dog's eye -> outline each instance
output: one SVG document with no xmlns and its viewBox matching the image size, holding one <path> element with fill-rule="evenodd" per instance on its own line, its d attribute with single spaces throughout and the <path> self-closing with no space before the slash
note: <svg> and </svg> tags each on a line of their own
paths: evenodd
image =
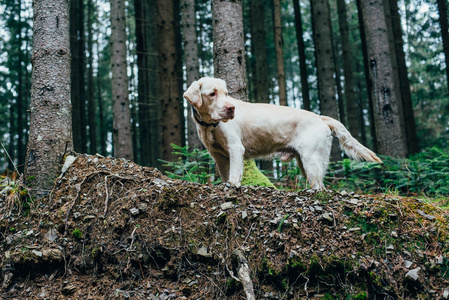
<svg viewBox="0 0 449 300">
<path fill-rule="evenodd" d="M 213 92 L 209 94 L 211 95 L 209 96 L 214 97 L 216 94 L 216 92 Z"/>
</svg>

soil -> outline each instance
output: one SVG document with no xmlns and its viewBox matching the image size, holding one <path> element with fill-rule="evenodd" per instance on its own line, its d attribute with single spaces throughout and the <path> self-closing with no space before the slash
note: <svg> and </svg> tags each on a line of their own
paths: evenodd
<svg viewBox="0 0 449 300">
<path fill-rule="evenodd" d="M 247 299 L 241 268 L 247 261 L 250 279 L 256 299 L 430 299 L 443 299 L 449 296 L 448 224 L 449 216 L 447 211 L 416 197 L 405 198 L 392 195 L 360 195 L 350 192 L 281 191 L 274 188 L 246 186 L 237 188 L 226 185 L 204 185 L 169 179 L 156 169 L 140 166 L 128 160 L 75 154 L 76 160 L 56 181 L 53 191 L 46 197 L 27 205 L 21 191 L 12 183 L 4 184 L 0 193 L 1 299 Z"/>
</svg>

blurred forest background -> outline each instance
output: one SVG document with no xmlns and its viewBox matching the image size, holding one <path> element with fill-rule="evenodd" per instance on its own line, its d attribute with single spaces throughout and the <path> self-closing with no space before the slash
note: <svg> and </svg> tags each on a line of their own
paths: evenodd
<svg viewBox="0 0 449 300">
<path fill-rule="evenodd" d="M 402 152 L 390 151 L 388 147 L 378 147 L 383 138 L 375 129 L 375 102 L 372 98 L 368 73 L 374 66 L 370 64 L 370 48 L 366 42 L 366 16 L 361 15 L 361 1 L 345 0 L 308 1 L 286 0 L 242 0 L 248 95 L 250 101 L 280 104 L 311 110 L 319 114 L 332 115 L 322 102 L 325 82 L 331 87 L 331 101 L 335 102 L 335 114 L 359 141 L 383 155 L 403 158 L 423 152 L 429 160 L 436 156 L 447 160 L 449 133 L 449 109 L 447 61 L 449 52 L 447 0 L 403 0 L 383 1 L 391 63 L 398 89 L 399 116 L 406 146 Z M 71 92 L 73 138 L 74 148 L 77 152 L 129 158 L 140 164 L 162 168 L 165 161 L 177 161 L 172 152 L 172 144 L 179 145 L 178 154 L 184 151 L 187 144 L 191 150 L 201 148 L 190 120 L 190 109 L 182 96 L 189 83 L 203 76 L 214 76 L 211 0 L 135 0 L 126 2 L 127 61 L 131 135 L 128 146 L 129 155 L 121 155 L 115 148 L 114 138 L 111 55 L 111 1 L 95 0 L 71 0 L 70 7 Z M 28 139 L 31 74 L 33 12 L 31 0 L 3 0 L 0 5 L 0 126 L 0 139 L 3 145 L 0 157 L 0 169 L 23 170 L 26 158 L 26 144 Z M 445 178 L 440 186 L 445 186 L 449 177 L 447 167 L 438 171 Z M 400 141 L 390 139 L 385 144 L 396 144 Z M 322 9 L 328 9 L 329 18 L 323 13 Z M 327 72 L 319 64 L 326 65 Z M 328 62 L 319 61 L 330 58 Z"/>
</svg>

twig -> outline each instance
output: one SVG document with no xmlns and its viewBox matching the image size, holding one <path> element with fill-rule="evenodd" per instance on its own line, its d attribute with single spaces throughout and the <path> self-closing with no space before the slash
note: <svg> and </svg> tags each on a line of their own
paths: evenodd
<svg viewBox="0 0 449 300">
<path fill-rule="evenodd" d="M 139 260 L 139 265 L 142 276 L 142 279 L 146 279 L 145 278 L 142 268 L 141 263 Z"/>
<path fill-rule="evenodd" d="M 306 294 L 307 299 L 309 294 L 307 290 L 307 285 L 309 281 L 309 278 L 308 278 L 304 276 L 303 277 L 307 280 L 305 284 L 304 289 L 306 293 Z"/>
<path fill-rule="evenodd" d="M 137 229 L 136 225 L 131 235 L 132 240 L 129 248 L 128 249 L 128 250 L 132 250 L 132 248 L 134 241 L 135 236 L 134 235 Z"/>
<path fill-rule="evenodd" d="M 335 217 L 335 213 L 333 209 L 331 207 L 330 209 L 332 212 L 333 221 L 335 229 L 337 227 Z"/>
<path fill-rule="evenodd" d="M 228 272 L 231 277 L 232 278 L 238 282 L 240 282 L 240 279 L 235 276 L 233 271 L 231 270 L 227 264 L 225 265 Z"/>
<path fill-rule="evenodd" d="M 106 194 L 105 205 L 104 211 L 103 218 L 105 218 L 107 213 L 108 208 L 108 204 L 109 196 L 107 182 L 107 176 L 105 176 L 105 190 Z"/>
<path fill-rule="evenodd" d="M 248 300 L 253 300 L 257 299 L 255 297 L 253 285 L 250 274 L 250 270 L 246 258 L 245 258 L 240 250 L 236 250 L 232 253 L 236 258 L 238 262 L 238 275 L 241 283 L 242 283 L 247 299 Z"/>
</svg>

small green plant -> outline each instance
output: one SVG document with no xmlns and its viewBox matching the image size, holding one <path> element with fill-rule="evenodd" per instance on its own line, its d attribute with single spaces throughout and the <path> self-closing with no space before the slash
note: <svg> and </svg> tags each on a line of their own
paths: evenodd
<svg viewBox="0 0 449 300">
<path fill-rule="evenodd" d="M 449 195 L 449 155 L 448 151 L 435 147 L 424 150 L 406 159 L 402 159 L 387 157 L 382 157 L 384 164 L 361 162 L 345 159 L 343 161 L 331 164 L 329 174 L 337 176 L 327 177 L 327 184 L 336 189 L 358 190 L 375 192 L 407 194 L 424 194 L 434 196 Z"/>
<path fill-rule="evenodd" d="M 72 236 L 76 239 L 81 239 L 83 236 L 83 231 L 79 229 L 75 229 L 74 231 L 73 229 Z"/>
<path fill-rule="evenodd" d="M 21 212 L 28 213 L 30 209 L 33 202 L 33 198 L 29 195 L 28 191 L 22 183 L 20 179 L 16 180 L 12 180 L 5 176 L 0 176 L 0 192 L 6 195 L 6 206 L 9 211 L 16 210 L 20 213 Z"/>
<path fill-rule="evenodd" d="M 208 150 L 201 150 L 195 149 L 190 151 L 188 146 L 183 147 L 172 144 L 171 145 L 173 149 L 172 154 L 178 157 L 177 161 L 172 162 L 161 160 L 164 164 L 164 166 L 169 167 L 172 171 L 166 171 L 167 176 L 174 179 L 178 179 L 201 183 L 202 184 L 214 183 L 215 178 L 214 175 L 214 171 L 215 165 L 213 160 L 207 151 Z"/>
<path fill-rule="evenodd" d="M 284 216 L 281 220 L 278 227 L 278 232 L 281 232 L 285 221 L 289 216 L 289 214 L 288 214 Z"/>
</svg>

